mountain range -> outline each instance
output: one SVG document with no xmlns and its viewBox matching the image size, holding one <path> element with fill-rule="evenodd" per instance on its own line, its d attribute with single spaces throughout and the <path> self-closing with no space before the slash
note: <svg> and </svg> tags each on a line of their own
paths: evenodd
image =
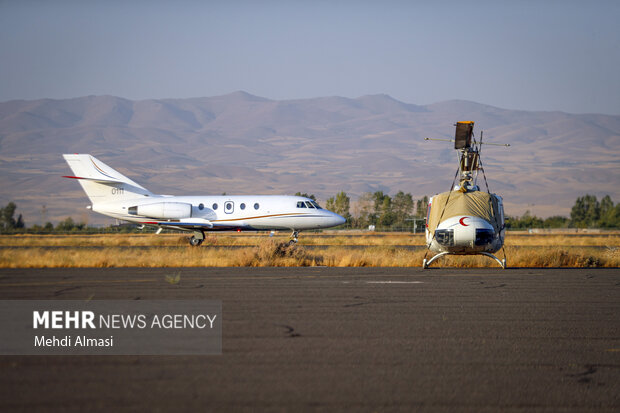
<svg viewBox="0 0 620 413">
<path fill-rule="evenodd" d="M 426 105 L 404 103 L 384 94 L 357 98 L 329 97 L 295 100 L 273 100 L 241 92 L 215 97 L 134 101 L 112 96 L 92 96 L 59 100 L 8 101 L 0 103 L 0 203 L 16 202 L 28 225 L 46 220 L 56 221 L 68 216 L 93 223 L 110 222 L 107 218 L 89 214 L 85 207 L 89 202 L 75 181 L 60 178 L 71 173 L 61 156 L 65 153 L 89 153 L 157 194 L 292 194 L 299 191 L 314 194 L 322 201 L 342 190 L 355 199 L 365 192 L 381 190 L 392 195 L 399 190 L 412 193 L 415 199 L 448 190 L 457 168 L 456 155 L 452 143 L 425 141 L 425 137 L 449 139 L 454 135 L 454 122 L 461 120 L 474 120 L 477 139 L 483 129 L 485 142 L 510 143 L 510 147 L 483 146 L 482 159 L 490 190 L 504 197 L 507 215 L 519 215 L 528 210 L 539 216 L 568 215 L 576 198 L 585 194 L 610 195 L 615 202 L 620 201 L 620 116 L 510 110 L 467 101 L 455 100 Z M 479 186 L 486 188 L 481 176 Z"/>
</svg>

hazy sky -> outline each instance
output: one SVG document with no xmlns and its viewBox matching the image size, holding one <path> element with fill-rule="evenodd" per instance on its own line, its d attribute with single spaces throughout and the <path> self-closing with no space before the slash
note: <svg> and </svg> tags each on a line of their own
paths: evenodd
<svg viewBox="0 0 620 413">
<path fill-rule="evenodd" d="M 336 95 L 348 97 L 385 93 L 408 103 L 427 104 L 450 99 L 465 99 L 510 109 L 557 110 L 578 113 L 620 114 L 620 0 L 548 1 L 320 1 L 114 1 L 0 1 L 0 101 L 15 99 L 61 98 L 107 94 L 133 99 L 214 96 L 239 90 L 274 99 L 305 98 Z"/>
</svg>

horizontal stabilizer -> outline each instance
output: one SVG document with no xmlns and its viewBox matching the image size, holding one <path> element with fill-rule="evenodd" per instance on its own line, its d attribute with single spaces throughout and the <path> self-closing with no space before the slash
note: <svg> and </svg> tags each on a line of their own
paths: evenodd
<svg viewBox="0 0 620 413">
<path fill-rule="evenodd" d="M 61 176 L 64 178 L 74 179 L 87 180 L 95 182 L 104 183 L 109 183 L 113 184 L 118 183 L 124 183 L 124 182 L 120 180 L 101 178 L 91 178 L 87 177 L 67 176 Z"/>
</svg>

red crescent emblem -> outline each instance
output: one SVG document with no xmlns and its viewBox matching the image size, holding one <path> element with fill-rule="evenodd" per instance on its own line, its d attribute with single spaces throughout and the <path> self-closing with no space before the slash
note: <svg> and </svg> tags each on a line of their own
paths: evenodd
<svg viewBox="0 0 620 413">
<path fill-rule="evenodd" d="M 464 220 L 469 217 L 464 217 L 460 219 L 459 222 L 461 225 L 465 226 L 469 226 L 469 225 L 464 223 Z"/>
</svg>

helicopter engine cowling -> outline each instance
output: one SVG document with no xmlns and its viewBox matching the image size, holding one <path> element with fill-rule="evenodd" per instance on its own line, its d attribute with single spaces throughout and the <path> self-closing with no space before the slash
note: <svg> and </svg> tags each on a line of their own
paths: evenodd
<svg viewBox="0 0 620 413">
<path fill-rule="evenodd" d="M 182 219 L 191 217 L 192 205 L 187 203 L 173 202 L 159 202 L 161 203 L 156 203 L 144 205 L 138 205 L 136 208 L 136 215 L 150 217 L 150 218 L 167 219 Z M 131 214 L 131 207 L 130 212 Z"/>
</svg>

